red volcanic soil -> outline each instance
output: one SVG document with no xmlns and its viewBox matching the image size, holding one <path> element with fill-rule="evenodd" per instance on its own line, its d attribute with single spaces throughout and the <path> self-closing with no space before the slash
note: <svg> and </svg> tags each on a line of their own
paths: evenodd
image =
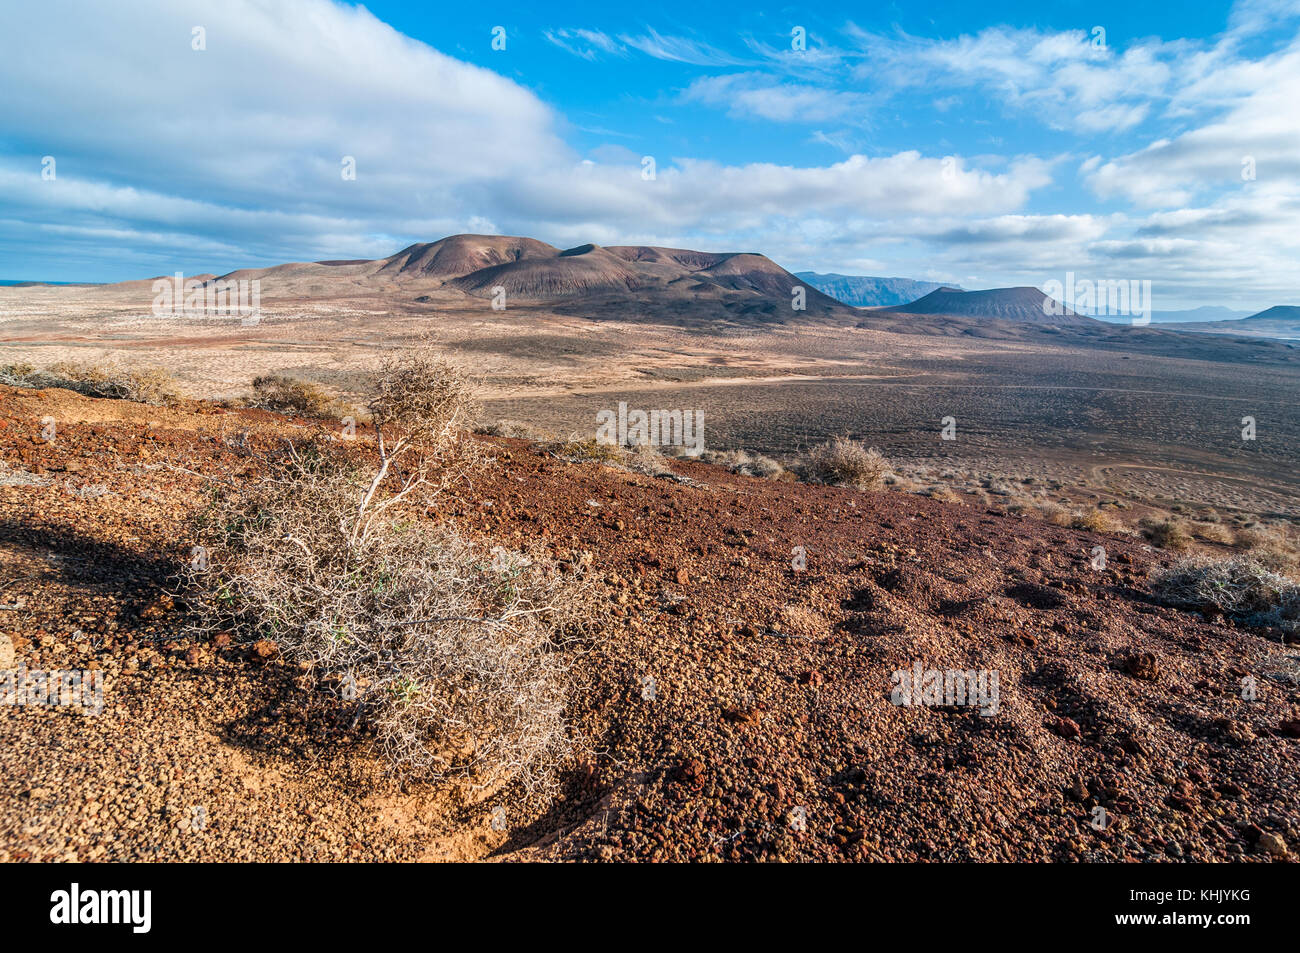
<svg viewBox="0 0 1300 953">
<path fill-rule="evenodd" d="M 27 668 L 97 667 L 106 673 L 104 713 L 94 716 L 57 709 L 0 709 L 0 859 L 155 859 L 1036 860 L 1263 860 L 1292 858 L 1300 829 L 1296 775 L 1300 655 L 1273 635 L 1154 605 L 1145 579 L 1163 557 L 1130 540 L 1078 532 L 965 504 L 747 478 L 699 464 L 673 460 L 673 480 L 556 459 L 521 441 L 481 438 L 492 460 L 440 517 L 510 547 L 540 541 L 565 565 L 599 580 L 590 637 L 576 654 L 569 718 L 590 752 L 564 770 L 561 796 L 546 805 L 509 790 L 479 801 L 389 780 L 371 756 L 365 734 L 312 716 L 313 686 L 289 663 L 242 645 L 188 640 L 184 606 L 163 594 L 187 551 L 182 518 L 202 503 L 203 474 L 246 468 L 221 436 L 249 429 L 257 439 L 306 430 L 279 417 L 193 405 L 164 410 L 67 394 L 0 389 L 0 627 Z M 891 673 L 921 667 L 997 672 L 998 710 L 987 717 L 971 706 L 900 706 L 890 702 Z M 43 417 L 58 423 L 53 444 L 40 437 Z M 1256 679 L 1256 701 L 1241 698 L 1246 676 Z M 1092 568 L 1097 546 L 1106 548 L 1106 569 Z"/>
</svg>

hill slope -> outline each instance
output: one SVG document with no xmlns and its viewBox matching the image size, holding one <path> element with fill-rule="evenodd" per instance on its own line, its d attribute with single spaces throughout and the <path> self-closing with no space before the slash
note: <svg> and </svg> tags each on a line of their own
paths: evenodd
<svg viewBox="0 0 1300 953">
<path fill-rule="evenodd" d="M 944 287 L 933 291 L 921 298 L 908 304 L 881 310 L 890 314 L 929 315 L 986 319 L 1044 325 L 1100 325 L 1095 319 L 1077 313 L 1033 287 L 1019 287 L 972 291 Z"/>
<path fill-rule="evenodd" d="M 589 243 L 564 250 L 531 238 L 464 234 L 412 245 L 384 259 L 297 263 L 232 272 L 216 280 L 259 279 L 263 302 L 289 299 L 354 298 L 367 294 L 444 307 L 481 307 L 475 299 L 492 298 L 503 288 L 508 306 L 546 304 L 564 313 L 604 319 L 653 320 L 702 325 L 720 321 L 779 323 L 819 320 L 848 324 L 854 317 L 849 307 L 815 289 L 759 253 L 717 253 L 649 246 L 601 246 Z M 804 308 L 794 309 L 796 289 L 802 288 Z"/>
<path fill-rule="evenodd" d="M 1238 320 L 1227 320 L 1207 322 L 1188 322 L 1167 325 L 1174 330 L 1242 336 L 1248 338 L 1268 338 L 1286 341 L 1300 341 L 1300 306 L 1279 305 Z"/>
<path fill-rule="evenodd" d="M 493 462 L 445 512 L 468 532 L 515 547 L 536 542 L 570 567 L 588 565 L 598 588 L 566 718 L 592 742 L 588 758 L 566 768 L 560 798 L 548 805 L 513 789 L 471 797 L 387 778 L 335 693 L 299 668 L 245 645 L 187 636 L 185 608 L 165 595 L 189 549 L 182 525 L 210 496 L 199 473 L 252 475 L 228 435 L 245 432 L 260 445 L 310 428 L 274 415 L 191 404 L 169 409 L 2 387 L 0 565 L 8 582 L 0 622 L 18 660 L 32 670 L 96 668 L 106 674 L 102 715 L 9 708 L 0 723 L 0 860 L 382 860 L 520 858 L 619 860 L 1267 860 L 1262 834 L 1291 839 L 1296 820 L 1294 651 L 1260 633 L 1152 604 L 1146 575 L 1166 557 L 1132 541 L 900 493 L 871 493 L 747 478 L 697 463 L 671 462 L 684 484 L 584 463 L 568 464 L 515 440 L 483 440 Z M 892 676 L 915 666 L 999 673 L 998 711 L 891 704 Z M 1254 672 L 1268 701 L 1243 705 L 1238 680 Z M 48 414 L 61 422 L 56 443 L 32 439 Z M 200 837 L 187 828 L 192 804 L 213 820 Z M 1100 805 L 1117 823 L 1100 832 L 1088 824 Z M 807 570 L 791 570 L 793 546 L 806 547 Z M 354 452 L 371 454 L 371 439 L 359 427 Z M 1090 552 L 1104 544 L 1107 568 L 1093 569 Z M 490 822 L 498 805 L 510 821 L 504 831 Z"/>
</svg>

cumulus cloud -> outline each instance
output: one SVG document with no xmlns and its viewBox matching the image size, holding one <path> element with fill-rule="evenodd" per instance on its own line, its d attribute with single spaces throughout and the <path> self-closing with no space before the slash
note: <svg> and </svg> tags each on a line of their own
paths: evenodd
<svg viewBox="0 0 1300 953">
<path fill-rule="evenodd" d="M 689 156 L 660 156 L 656 179 L 643 179 L 638 154 L 621 148 L 596 148 L 584 162 L 560 137 L 563 117 L 523 86 L 403 36 L 364 10 L 320 0 L 236 0 L 222 5 L 144 0 L 130 6 L 67 2 L 61 18 L 10 5 L 0 17 L 0 82 L 7 91 L 0 112 L 5 128 L 21 131 L 15 151 L 0 158 L 0 198 L 8 219 L 52 237 L 55 224 L 90 240 L 134 232 L 136 259 L 152 262 L 215 253 L 272 261 L 313 256 L 345 257 L 389 252 L 401 242 L 493 225 L 558 240 L 617 240 L 646 229 L 721 242 L 761 236 L 777 219 L 862 216 L 877 220 L 920 212 L 986 214 L 1014 211 L 1050 179 L 1050 163 L 1024 158 L 995 173 L 911 151 L 883 157 L 852 156 L 829 166 L 721 163 Z M 812 107 L 801 90 L 787 89 L 784 100 L 756 95 L 747 108 L 768 112 Z M 643 38 L 663 55 L 705 57 L 706 50 L 650 32 Z M 593 31 L 568 31 L 555 37 L 611 50 L 612 40 Z M 30 238 L 0 223 L 0 242 L 15 245 Z M 56 158 L 56 179 L 41 180 L 41 155 Z M 191 25 L 203 24 L 206 49 L 192 49 Z M 821 107 L 827 117 L 850 107 L 843 103 Z"/>
<path fill-rule="evenodd" d="M 1300 99 L 1300 43 L 1251 63 L 1231 63 L 1198 79 L 1194 87 L 1202 92 L 1213 91 L 1214 102 L 1228 105 L 1225 114 L 1175 137 L 1158 139 L 1140 150 L 1103 162 L 1096 159 L 1087 170 L 1087 181 L 1101 198 L 1121 197 L 1138 204 L 1165 208 L 1189 204 L 1208 191 L 1249 188 L 1253 182 L 1289 183 L 1300 190 L 1300 125 L 1294 121 L 1295 105 Z"/>
<path fill-rule="evenodd" d="M 994 28 L 954 40 L 873 36 L 849 29 L 854 47 L 840 50 L 820 40 L 803 55 L 740 36 L 737 55 L 688 36 L 563 28 L 544 34 L 551 43 L 585 59 L 649 57 L 694 67 L 679 92 L 656 105 L 664 113 L 683 103 L 717 108 L 749 123 L 808 123 L 785 142 L 838 148 L 841 161 L 724 161 L 685 144 L 656 157 L 657 175 L 643 177 L 639 141 L 589 129 L 581 152 L 565 138 L 576 128 L 551 104 L 522 84 L 400 34 L 363 9 L 326 0 L 234 0 L 218 5 L 190 0 L 138 0 L 130 5 L 54 0 L 55 8 L 0 7 L 0 256 L 25 263 L 17 277 L 126 277 L 317 258 L 379 257 L 407 243 L 462 231 L 526 233 L 559 245 L 628 242 L 764 251 L 788 266 L 847 271 L 891 261 L 890 271 L 955 281 L 1034 284 L 1066 267 L 1140 270 L 1136 276 L 1273 294 L 1294 271 L 1300 152 L 1291 107 L 1300 95 L 1300 48 L 1258 54 L 1260 24 L 1293 15 L 1281 0 L 1257 0 L 1234 15 L 1234 25 L 1214 42 L 1142 41 L 1122 51 L 1093 45 L 1091 34 Z M 1127 130 L 1125 152 L 1076 155 L 1078 181 L 1114 207 L 1101 214 L 1056 177 L 1063 164 L 1057 155 L 945 155 L 875 148 L 861 123 L 892 93 L 914 84 L 942 103 L 990 99 L 1074 131 Z M 879 81 L 865 89 L 837 81 L 856 63 Z M 1143 146 L 1139 131 L 1157 123 L 1168 131 Z M 56 159 L 57 177 L 41 178 L 41 157 Z M 203 25 L 207 49 L 193 50 L 191 29 Z M 1256 180 L 1240 178 L 1245 154 L 1254 159 Z M 345 157 L 355 162 L 355 179 L 343 176 Z"/>
</svg>

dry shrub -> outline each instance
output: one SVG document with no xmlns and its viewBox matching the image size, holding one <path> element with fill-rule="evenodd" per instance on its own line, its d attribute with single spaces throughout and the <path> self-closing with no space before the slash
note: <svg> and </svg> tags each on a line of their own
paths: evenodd
<svg viewBox="0 0 1300 953">
<path fill-rule="evenodd" d="M 1300 555 L 1293 539 L 1281 532 L 1263 527 L 1256 526 L 1238 530 L 1233 536 L 1232 543 L 1236 548 L 1244 550 L 1256 561 L 1277 572 L 1291 573 L 1300 568 Z"/>
<path fill-rule="evenodd" d="M 374 727 L 380 749 L 398 772 L 433 780 L 462 776 L 486 787 L 517 779 L 530 786 L 546 785 L 571 745 L 563 720 L 567 665 L 561 637 L 585 605 L 586 582 L 577 575 L 560 573 L 546 557 L 489 548 L 421 518 L 423 510 L 476 463 L 472 442 L 462 433 L 472 409 L 469 384 L 455 369 L 420 354 L 387 360 L 376 377 L 371 405 L 378 459 L 350 453 L 323 438 L 290 445 L 264 457 L 258 478 L 221 486 L 198 531 L 208 562 L 188 574 L 203 632 L 233 630 L 246 640 L 272 639 L 289 658 L 303 662 L 356 705 L 356 719 Z"/>
<path fill-rule="evenodd" d="M 884 479 L 890 468 L 889 461 L 875 448 L 866 448 L 860 443 L 844 437 L 836 437 L 809 452 L 807 464 L 808 474 L 813 481 L 839 486 L 849 486 L 865 490 L 883 488 Z"/>
<path fill-rule="evenodd" d="M 343 407 L 336 399 L 317 384 L 283 375 L 260 375 L 252 381 L 253 394 L 245 400 L 245 406 L 281 413 L 316 419 L 342 417 Z"/>
<path fill-rule="evenodd" d="M 1098 533 L 1112 534 L 1118 532 L 1122 529 L 1121 525 L 1107 514 L 1099 509 L 1076 512 L 1071 516 L 1070 523 L 1071 528 Z"/>
<path fill-rule="evenodd" d="M 621 464 L 625 453 L 621 448 L 614 444 L 597 441 L 593 438 L 582 440 L 572 437 L 566 441 L 558 441 L 547 446 L 546 450 L 554 456 L 571 463 L 592 462 L 603 464 Z"/>
<path fill-rule="evenodd" d="M 942 502 L 952 503 L 959 502 L 961 498 L 959 494 L 946 484 L 936 484 L 921 489 L 918 493 L 929 498 Z"/>
<path fill-rule="evenodd" d="M 1038 511 L 1041 518 L 1047 522 L 1060 526 L 1070 526 L 1073 521 L 1073 514 L 1066 508 L 1058 504 L 1050 502 L 1046 502 L 1038 505 Z"/>
<path fill-rule="evenodd" d="M 1267 545 L 1270 540 L 1268 535 L 1256 526 L 1248 526 L 1235 530 L 1233 544 L 1238 548 L 1249 550 Z"/>
<path fill-rule="evenodd" d="M 1288 633 L 1300 632 L 1300 586 L 1293 580 L 1269 569 L 1250 557 L 1235 556 L 1227 559 L 1196 557 L 1181 560 L 1170 568 L 1156 572 L 1151 578 L 1152 591 L 1158 600 L 1170 606 L 1223 615 L 1242 624 L 1260 627 L 1275 626 Z"/>
<path fill-rule="evenodd" d="M 171 405 L 181 398 L 176 379 L 162 367 L 128 367 L 115 363 L 93 364 L 69 362 L 60 362 L 41 372 L 26 364 L 9 365 L 0 369 L 0 382 L 22 387 L 67 389 L 90 397 L 118 399 L 154 405 Z"/>
<path fill-rule="evenodd" d="M 1144 519 L 1141 523 L 1142 530 L 1147 539 L 1155 545 L 1171 551 L 1181 551 L 1187 549 L 1193 539 L 1183 524 L 1179 521 L 1171 518 L 1158 520 L 1152 519 Z"/>
<path fill-rule="evenodd" d="M 1193 530 L 1196 536 L 1205 541 L 1225 545 L 1231 545 L 1234 539 L 1234 535 L 1230 529 L 1217 522 L 1202 522 L 1193 525 Z"/>
<path fill-rule="evenodd" d="M 27 380 L 36 373 L 36 368 L 32 365 L 25 363 L 0 365 L 0 383 L 12 386 L 24 387 L 32 386 Z"/>
<path fill-rule="evenodd" d="M 782 479 L 786 472 L 785 468 L 776 460 L 763 455 L 742 450 L 706 451 L 698 457 L 702 462 L 723 467 L 734 473 L 767 479 Z"/>
<path fill-rule="evenodd" d="M 636 472 L 651 476 L 659 476 L 668 474 L 672 472 L 663 453 L 656 447 L 649 444 L 641 444 L 629 448 L 626 452 L 624 461 L 626 466 Z"/>
</svg>

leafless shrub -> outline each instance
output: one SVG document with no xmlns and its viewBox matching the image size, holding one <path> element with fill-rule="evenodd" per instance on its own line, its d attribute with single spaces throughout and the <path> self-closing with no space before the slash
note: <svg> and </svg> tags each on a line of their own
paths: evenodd
<svg viewBox="0 0 1300 953">
<path fill-rule="evenodd" d="M 336 399 L 317 384 L 283 375 L 260 375 L 252 381 L 253 394 L 245 400 L 245 406 L 314 419 L 336 418 L 343 415 L 343 407 Z"/>
<path fill-rule="evenodd" d="M 1231 545 L 1234 539 L 1234 534 L 1228 528 L 1217 522 L 1202 522 L 1193 524 L 1193 532 L 1199 538 L 1209 542 L 1225 545 Z"/>
<path fill-rule="evenodd" d="M 43 371 L 26 364 L 8 365 L 0 369 L 0 383 L 23 387 L 68 389 L 91 397 L 117 399 L 154 405 L 169 405 L 180 399 L 180 392 L 174 377 L 165 369 L 157 367 L 128 367 L 115 363 L 94 364 L 67 362 L 60 362 Z"/>
<path fill-rule="evenodd" d="M 1070 526 L 1074 515 L 1066 508 L 1054 502 L 1045 502 L 1038 505 L 1038 511 L 1041 518 L 1047 522 L 1060 526 Z"/>
<path fill-rule="evenodd" d="M 634 445 L 625 452 L 624 463 L 630 469 L 636 472 L 651 476 L 662 476 L 672 472 L 663 453 L 655 446 L 648 444 Z"/>
<path fill-rule="evenodd" d="M 1152 592 L 1162 602 L 1172 606 L 1223 615 L 1242 624 L 1260 627 L 1275 626 L 1290 634 L 1300 631 L 1300 586 L 1294 580 L 1270 570 L 1251 557 L 1235 556 L 1227 559 L 1196 557 L 1181 560 L 1170 568 L 1156 572 L 1151 578 Z"/>
<path fill-rule="evenodd" d="M 850 486 L 860 489 L 879 489 L 883 487 L 885 475 L 890 471 L 890 462 L 875 448 L 866 448 L 860 443 L 844 437 L 837 437 L 813 449 L 808 455 L 807 470 L 809 477 L 817 482 L 841 486 Z"/>
<path fill-rule="evenodd" d="M 546 451 L 558 458 L 572 463 L 591 462 L 606 464 L 622 464 L 626 452 L 614 444 L 601 442 L 593 438 L 585 440 L 571 438 L 566 441 L 558 441 L 545 447 Z"/>
<path fill-rule="evenodd" d="M 723 467 L 734 473 L 767 479 L 782 479 L 786 473 L 785 468 L 776 460 L 763 455 L 742 450 L 730 450 L 716 451 L 706 450 L 698 457 L 702 462 Z"/>
<path fill-rule="evenodd" d="M 922 488 L 916 492 L 920 495 L 943 502 L 947 502 L 951 503 L 960 501 L 960 496 L 949 486 L 945 484 L 936 484 Z"/>
<path fill-rule="evenodd" d="M 476 460 L 462 431 L 472 409 L 469 385 L 458 371 L 422 354 L 394 357 L 380 368 L 369 407 L 375 426 L 375 457 L 358 454 L 322 438 L 289 445 L 262 457 L 259 477 L 222 486 L 197 529 L 206 557 L 191 568 L 188 581 L 202 632 L 233 630 L 247 640 L 272 639 L 287 657 L 303 662 L 357 706 L 356 719 L 374 726 L 380 749 L 398 772 L 436 781 L 458 775 L 486 787 L 517 779 L 530 786 L 546 785 L 570 745 L 563 718 L 567 665 L 561 639 L 584 607 L 588 585 L 578 573 L 561 573 L 545 555 L 493 549 L 420 518 L 424 509 L 468 470 Z"/>
<path fill-rule="evenodd" d="M 1071 515 L 1069 524 L 1072 528 L 1097 533 L 1113 534 L 1122 531 L 1122 525 L 1102 510 L 1094 508 L 1094 509 L 1076 512 Z"/>
<path fill-rule="evenodd" d="M 1187 549 L 1193 539 L 1182 522 L 1172 518 L 1160 519 L 1147 518 L 1140 523 L 1143 534 L 1155 545 L 1173 551 L 1181 551 Z"/>
</svg>

